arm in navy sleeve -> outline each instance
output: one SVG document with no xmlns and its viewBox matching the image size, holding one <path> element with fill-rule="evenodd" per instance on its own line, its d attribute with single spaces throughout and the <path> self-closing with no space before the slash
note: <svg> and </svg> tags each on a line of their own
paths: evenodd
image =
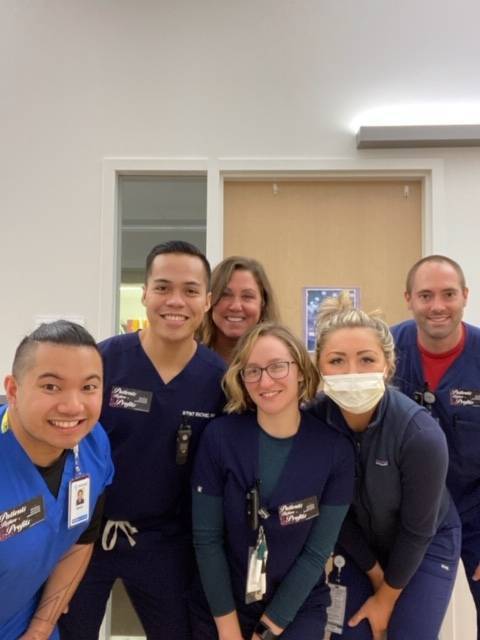
<svg viewBox="0 0 480 640">
<path fill-rule="evenodd" d="M 445 489 L 445 482 L 448 464 L 448 452 L 445 437 L 435 420 L 426 412 L 422 411 L 414 416 L 409 425 L 401 451 L 400 460 L 402 487 L 402 499 L 399 529 L 385 571 L 385 581 L 392 587 L 400 589 L 406 586 L 420 564 L 428 546 L 437 529 L 439 512 Z"/>
</svg>

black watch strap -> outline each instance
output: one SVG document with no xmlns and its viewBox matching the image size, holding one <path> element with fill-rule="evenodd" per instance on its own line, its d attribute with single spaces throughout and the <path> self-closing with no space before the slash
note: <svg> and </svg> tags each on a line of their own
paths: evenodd
<svg viewBox="0 0 480 640">
<path fill-rule="evenodd" d="M 260 620 L 256 625 L 254 631 L 262 640 L 274 640 L 280 636 L 274 634 L 270 627 L 268 627 L 265 623 Z"/>
</svg>

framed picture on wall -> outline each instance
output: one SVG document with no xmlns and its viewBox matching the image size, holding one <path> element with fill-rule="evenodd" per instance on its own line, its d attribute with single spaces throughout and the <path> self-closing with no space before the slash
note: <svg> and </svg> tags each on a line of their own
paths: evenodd
<svg viewBox="0 0 480 640">
<path fill-rule="evenodd" d="M 358 307 L 360 303 L 360 287 L 318 287 L 303 287 L 303 293 L 304 325 L 304 340 L 309 352 L 313 353 L 315 349 L 315 326 L 317 313 L 320 305 L 326 298 L 337 297 L 344 291 L 348 292 L 351 298 L 354 307 Z"/>
</svg>

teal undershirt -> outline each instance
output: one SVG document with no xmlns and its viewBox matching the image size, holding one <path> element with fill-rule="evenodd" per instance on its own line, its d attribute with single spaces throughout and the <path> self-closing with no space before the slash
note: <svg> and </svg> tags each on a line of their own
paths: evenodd
<svg viewBox="0 0 480 640">
<path fill-rule="evenodd" d="M 284 628 L 291 622 L 315 585 L 318 581 L 337 538 L 339 531 L 349 505 L 333 506 L 319 505 L 319 514 L 314 523 L 303 550 L 280 585 L 265 611 L 274 623 Z M 223 498 L 193 491 L 193 504 L 194 542 L 202 582 L 212 614 L 216 617 L 232 612 L 236 608 L 233 596 L 228 564 L 224 548 Z M 283 439 L 272 437 L 259 428 L 259 472 L 261 499 L 267 501 L 277 484 L 293 444 L 295 436 Z"/>
<path fill-rule="evenodd" d="M 266 501 L 269 499 L 278 482 L 294 442 L 295 436 L 284 438 L 278 438 L 268 435 L 261 427 L 259 430 L 259 468 L 260 490 L 261 500 Z"/>
</svg>

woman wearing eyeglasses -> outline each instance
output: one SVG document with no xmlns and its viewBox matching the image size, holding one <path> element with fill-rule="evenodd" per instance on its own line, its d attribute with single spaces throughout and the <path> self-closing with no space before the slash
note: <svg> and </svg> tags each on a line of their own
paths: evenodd
<svg viewBox="0 0 480 640">
<path fill-rule="evenodd" d="M 347 439 L 299 409 L 300 402 L 314 398 L 318 383 L 318 376 L 302 343 L 285 328 L 275 324 L 260 324 L 241 339 L 224 380 L 224 387 L 228 398 L 227 415 L 209 424 L 200 444 L 193 477 L 193 507 L 194 539 L 203 590 L 199 582 L 193 587 L 190 602 L 193 636 L 197 640 L 242 640 L 283 638 L 287 640 L 318 640 L 323 637 L 329 596 L 324 577 L 324 565 L 332 549 L 352 496 L 354 455 Z"/>
</svg>

